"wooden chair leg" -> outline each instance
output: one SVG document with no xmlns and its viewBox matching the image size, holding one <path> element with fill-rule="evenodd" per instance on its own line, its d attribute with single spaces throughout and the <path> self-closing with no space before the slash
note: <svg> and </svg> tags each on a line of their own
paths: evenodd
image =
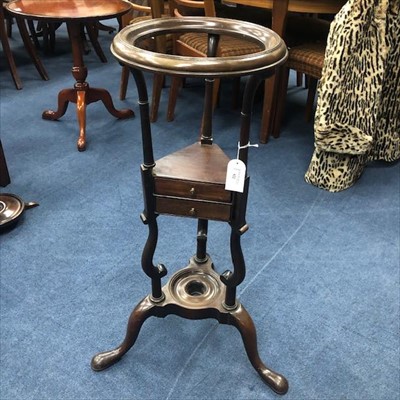
<svg viewBox="0 0 400 400">
<path fill-rule="evenodd" d="M 301 87 L 303 83 L 303 74 L 301 72 L 297 71 L 296 74 L 296 85 L 297 87 Z"/>
<path fill-rule="evenodd" d="M 38 38 L 38 33 L 35 27 L 34 22 L 35 21 L 29 20 L 28 19 L 27 23 L 30 35 L 31 38 L 36 48 L 36 49 L 40 49 L 40 44 Z"/>
<path fill-rule="evenodd" d="M 151 122 L 155 122 L 157 121 L 159 105 L 161 96 L 161 94 L 164 83 L 165 76 L 162 74 L 154 74 L 153 81 L 152 100 L 150 114 L 150 120 Z"/>
<path fill-rule="evenodd" d="M 280 82 L 280 86 L 277 92 L 277 104 L 273 126 L 272 132 L 274 137 L 276 138 L 280 136 L 280 132 L 283 118 L 285 111 L 288 84 L 290 69 L 286 67 L 283 67 Z"/>
<path fill-rule="evenodd" d="M 91 43 L 97 55 L 102 63 L 107 63 L 107 58 L 104 53 L 98 41 L 98 26 L 94 23 L 88 23 L 84 26 L 86 26 L 86 30 L 88 34 Z"/>
<path fill-rule="evenodd" d="M 42 26 L 43 38 L 43 42 L 45 53 L 50 54 L 54 53 L 55 49 L 55 35 L 56 29 L 61 25 L 58 23 L 46 23 L 44 22 Z"/>
<path fill-rule="evenodd" d="M 182 83 L 182 79 L 179 77 L 174 76 L 172 79 L 169 95 L 168 107 L 167 112 L 167 121 L 170 121 L 169 122 L 174 120 L 174 113 L 178 95 L 180 87 L 181 87 Z"/>
<path fill-rule="evenodd" d="M 114 27 L 110 26 L 108 26 L 99 21 L 96 24 L 97 29 L 100 30 L 105 31 L 111 34 L 111 33 L 115 32 L 116 29 Z"/>
<path fill-rule="evenodd" d="M 12 37 L 12 27 L 14 20 L 13 22 L 13 18 L 9 17 L 10 18 L 6 18 L 6 27 L 7 37 L 10 38 Z"/>
<path fill-rule="evenodd" d="M 120 84 L 120 94 L 119 96 L 120 100 L 124 100 L 126 99 L 127 87 L 128 85 L 130 72 L 128 67 L 124 65 L 123 67 L 122 65 Z"/>
<path fill-rule="evenodd" d="M 88 43 L 87 36 L 86 38 L 85 24 L 81 24 L 80 26 L 81 44 L 81 49 L 83 54 L 86 55 L 90 53 L 91 49 Z"/>
<path fill-rule="evenodd" d="M 261 126 L 260 137 L 260 143 L 267 143 L 272 129 L 275 109 L 275 104 L 276 100 L 271 95 L 271 93 L 275 93 L 274 88 L 278 81 L 276 74 L 275 75 L 265 80 L 264 89 L 264 95 Z"/>
<path fill-rule="evenodd" d="M 221 80 L 217 78 L 215 78 L 213 86 L 212 106 L 213 111 L 215 110 L 218 104 L 219 98 L 220 86 Z"/>
<path fill-rule="evenodd" d="M 161 95 L 165 77 L 161 74 L 155 74 L 153 80 L 152 100 L 150 114 L 150 121 L 155 122 L 158 117 L 158 112 Z M 126 66 L 122 66 L 120 85 L 120 95 L 119 97 L 121 101 L 126 99 L 127 88 L 129 80 L 129 68 Z M 174 111 L 172 110 L 172 116 Z"/>
<path fill-rule="evenodd" d="M 49 80 L 48 74 L 36 52 L 34 45 L 30 37 L 26 24 L 24 20 L 20 18 L 16 18 L 16 20 L 20 34 L 26 49 L 36 68 L 43 80 Z"/>
<path fill-rule="evenodd" d="M 306 105 L 305 112 L 305 118 L 307 122 L 311 121 L 313 115 L 314 103 L 318 81 L 317 79 L 312 77 L 308 77 L 308 92 Z"/>
<path fill-rule="evenodd" d="M 232 92 L 232 108 L 234 109 L 238 109 L 240 106 L 240 82 L 241 84 L 240 78 L 234 78 L 233 83 Z"/>
<path fill-rule="evenodd" d="M 50 32 L 49 24 L 48 24 L 44 22 L 42 25 L 42 30 L 43 42 L 44 52 L 47 54 L 51 53 L 50 44 L 49 38 Z"/>
<path fill-rule="evenodd" d="M 271 114 L 272 119 L 270 127 L 270 132 L 274 138 L 278 138 L 280 134 L 280 121 L 275 122 L 277 114 L 282 116 L 283 111 L 280 105 L 284 107 L 284 103 L 280 102 L 280 95 L 283 93 L 286 97 L 288 77 L 286 78 L 281 75 L 285 72 L 286 74 L 286 67 L 282 67 L 277 69 L 274 76 L 275 80 L 274 85 L 275 83 L 275 88 L 274 92 L 276 97 L 273 101 L 272 116 Z M 282 84 L 286 88 L 282 90 Z M 289 71 L 287 71 L 287 74 L 289 74 Z"/>
<path fill-rule="evenodd" d="M 15 85 L 18 90 L 22 89 L 22 82 L 18 74 L 14 58 L 10 47 L 6 30 L 5 25 L 4 11 L 2 5 L 0 8 L 0 37 L 2 45 L 6 60 L 10 70 L 11 75 Z"/>
</svg>

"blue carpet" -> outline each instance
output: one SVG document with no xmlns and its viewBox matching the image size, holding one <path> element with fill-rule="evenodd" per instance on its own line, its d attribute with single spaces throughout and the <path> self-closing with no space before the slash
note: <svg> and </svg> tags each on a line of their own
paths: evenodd
<svg viewBox="0 0 400 400">
<path fill-rule="evenodd" d="M 64 28 L 57 31 L 56 54 L 40 54 L 51 80 L 42 81 L 22 48 L 18 32 L 14 32 L 11 43 L 25 88 L 17 92 L 1 56 L 1 137 L 13 183 L 1 191 L 15 193 L 27 201 L 37 200 L 41 206 L 26 211 L 18 226 L 0 236 L 1 309 L 0 314 L 0 396 L 1 400 L 144 399 L 186 400 L 191 399 L 279 399 L 263 382 L 249 363 L 237 329 L 220 325 L 215 320 L 189 321 L 174 316 L 146 321 L 135 345 L 118 364 L 98 374 L 89 368 L 92 355 L 115 347 L 122 341 L 131 309 L 150 291 L 150 282 L 140 268 L 141 253 L 148 231 L 138 218 L 143 206 L 139 168 L 142 159 L 139 118 L 118 121 L 108 113 L 100 102 L 87 106 L 88 151 L 81 153 L 76 150 L 77 124 L 74 104 L 58 122 L 41 120 L 41 111 L 55 107 L 58 90 L 72 85 L 70 49 Z M 251 229 L 241 239 L 247 266 L 247 277 L 237 291 L 240 299 L 252 316 L 257 329 L 260 354 L 265 363 L 288 378 L 290 386 L 286 399 L 362 400 L 399 399 L 399 385 L 399 164 L 389 165 L 370 164 L 354 187 L 334 195 L 309 185 L 303 180 L 313 149 L 313 126 L 303 121 L 305 90 L 290 83 L 286 116 L 280 138 L 250 151 L 250 192 L 247 219 Z M 165 122 L 168 89 L 164 89 L 158 122 L 152 125 L 156 146 L 156 158 L 193 142 L 197 138 L 202 100 L 202 83 L 189 80 L 188 87 L 181 91 L 173 124 Z M 195 220 L 159 217 L 160 236 L 155 261 L 165 263 L 170 273 L 184 266 L 195 251 L 196 227 Z M 111 92 L 117 108 L 132 107 L 138 116 L 136 88 L 131 78 L 126 101 L 118 101 L 120 67 L 108 50 L 113 36 L 101 31 L 100 39 L 109 61 L 102 65 L 93 51 L 84 58 L 89 70 L 88 82 L 94 87 L 105 87 Z M 215 117 L 215 138 L 230 155 L 236 155 L 239 114 L 230 104 L 230 83 L 225 82 Z M 228 225 L 212 222 L 209 233 L 209 249 L 219 273 L 230 267 Z M 261 104 L 256 103 L 251 141 L 258 142 Z"/>
</svg>

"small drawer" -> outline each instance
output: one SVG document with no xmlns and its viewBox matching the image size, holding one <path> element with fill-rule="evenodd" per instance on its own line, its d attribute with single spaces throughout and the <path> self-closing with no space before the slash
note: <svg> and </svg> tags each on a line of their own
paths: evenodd
<svg viewBox="0 0 400 400">
<path fill-rule="evenodd" d="M 211 201 L 226 202 L 231 202 L 231 191 L 225 190 L 224 185 L 204 182 L 195 182 L 184 180 L 160 178 L 161 177 L 155 177 L 155 195 L 161 195 L 177 197 L 182 197 L 190 199 L 195 199 Z"/>
<path fill-rule="evenodd" d="M 230 221 L 231 215 L 231 204 L 229 203 L 212 202 L 171 197 L 155 196 L 156 202 L 156 212 L 162 214 L 179 215 L 188 217 L 213 220 Z"/>
</svg>

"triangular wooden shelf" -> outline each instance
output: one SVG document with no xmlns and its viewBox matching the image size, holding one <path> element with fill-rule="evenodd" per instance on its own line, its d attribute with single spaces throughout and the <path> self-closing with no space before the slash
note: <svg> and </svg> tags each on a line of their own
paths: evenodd
<svg viewBox="0 0 400 400">
<path fill-rule="evenodd" d="M 153 170 L 153 176 L 159 178 L 175 179 L 188 181 L 217 184 L 225 184 L 227 166 L 229 159 L 217 144 L 209 145 L 198 142 L 185 148 L 170 154 L 156 161 L 156 165 Z"/>
</svg>

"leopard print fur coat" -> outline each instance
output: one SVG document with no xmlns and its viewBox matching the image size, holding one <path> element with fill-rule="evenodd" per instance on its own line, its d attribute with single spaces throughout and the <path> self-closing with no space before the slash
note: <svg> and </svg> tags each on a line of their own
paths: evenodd
<svg viewBox="0 0 400 400">
<path fill-rule="evenodd" d="M 361 175 L 367 163 L 376 160 L 394 161 L 400 158 L 399 136 L 400 130 L 400 20 L 399 16 L 400 0 L 349 0 L 335 18 L 331 25 L 327 46 L 324 66 L 318 90 L 318 100 L 314 126 L 315 136 L 315 150 L 304 179 L 309 183 L 333 192 L 341 191 L 353 185 Z"/>
</svg>

